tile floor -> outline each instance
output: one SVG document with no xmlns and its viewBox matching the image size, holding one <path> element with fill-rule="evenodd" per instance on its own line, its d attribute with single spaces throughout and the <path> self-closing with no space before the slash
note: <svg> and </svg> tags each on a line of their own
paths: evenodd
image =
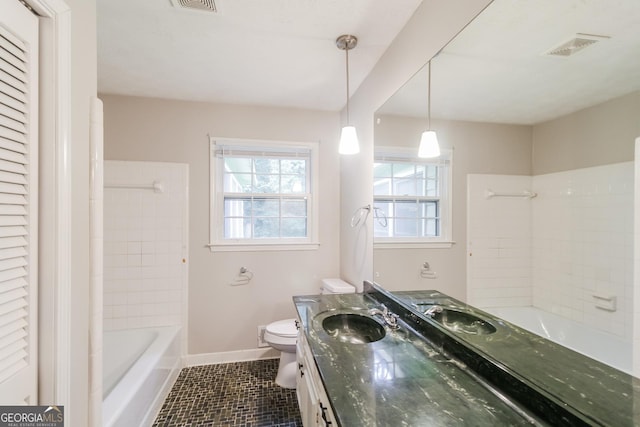
<svg viewBox="0 0 640 427">
<path fill-rule="evenodd" d="M 302 427 L 302 423 L 296 397 L 295 390 L 283 389 L 275 384 L 274 380 L 278 367 L 278 359 L 265 360 L 193 367 L 183 369 L 169 394 L 154 423 L 154 427 L 177 426 L 226 426 L 258 427 L 256 426 Z"/>
</svg>

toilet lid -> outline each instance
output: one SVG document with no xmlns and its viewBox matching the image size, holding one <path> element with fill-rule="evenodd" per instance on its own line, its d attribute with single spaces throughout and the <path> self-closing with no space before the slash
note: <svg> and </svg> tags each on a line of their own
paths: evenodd
<svg viewBox="0 0 640 427">
<path fill-rule="evenodd" d="M 298 331 L 295 324 L 295 319 L 286 319 L 271 323 L 265 327 L 269 333 L 283 337 L 293 337 L 297 336 Z"/>
</svg>

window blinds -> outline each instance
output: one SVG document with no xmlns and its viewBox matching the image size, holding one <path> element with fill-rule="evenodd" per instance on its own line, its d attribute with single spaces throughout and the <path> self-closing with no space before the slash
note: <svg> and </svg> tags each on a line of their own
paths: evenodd
<svg viewBox="0 0 640 427">
<path fill-rule="evenodd" d="M 29 136 L 28 131 L 29 109 L 28 50 L 22 42 L 0 26 L 0 384 L 29 365 L 29 330 L 29 303 L 30 299 L 29 246 L 30 219 L 29 214 Z"/>
<path fill-rule="evenodd" d="M 309 159 L 311 155 L 311 149 L 307 147 L 293 146 L 276 146 L 272 147 L 262 146 L 251 146 L 233 145 L 215 144 L 214 149 L 214 155 L 220 158 L 229 157 L 256 157 L 279 158 L 288 158 Z"/>
</svg>

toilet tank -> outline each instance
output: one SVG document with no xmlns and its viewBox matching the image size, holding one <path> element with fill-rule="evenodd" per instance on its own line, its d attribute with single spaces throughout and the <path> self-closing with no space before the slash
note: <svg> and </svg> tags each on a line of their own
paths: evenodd
<svg viewBox="0 0 640 427">
<path fill-rule="evenodd" d="M 354 286 L 338 278 L 328 278 L 326 279 L 322 279 L 320 288 L 321 294 L 338 294 L 355 293 L 356 290 Z"/>
</svg>

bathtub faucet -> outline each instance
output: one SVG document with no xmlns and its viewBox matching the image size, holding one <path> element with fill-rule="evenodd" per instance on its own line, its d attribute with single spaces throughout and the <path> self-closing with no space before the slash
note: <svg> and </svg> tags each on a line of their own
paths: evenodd
<svg viewBox="0 0 640 427">
<path fill-rule="evenodd" d="M 434 305 L 430 307 L 423 313 L 427 316 L 432 317 L 437 313 L 441 313 L 443 310 L 444 309 L 440 306 L 438 305 Z"/>
<path fill-rule="evenodd" d="M 369 314 L 373 316 L 376 315 L 380 315 L 388 326 L 394 329 L 398 328 L 398 315 L 389 311 L 387 307 L 383 304 L 380 304 L 380 308 L 374 308 L 369 310 Z"/>
</svg>

